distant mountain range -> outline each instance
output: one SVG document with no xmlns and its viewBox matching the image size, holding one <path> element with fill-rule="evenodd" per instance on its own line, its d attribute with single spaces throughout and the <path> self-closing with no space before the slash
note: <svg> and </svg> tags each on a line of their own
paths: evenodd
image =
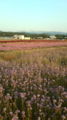
<svg viewBox="0 0 67 120">
<path fill-rule="evenodd" d="M 43 34 L 43 33 L 51 35 L 62 34 L 67 35 L 67 32 L 57 32 L 51 31 L 47 32 L 46 30 L 46 32 L 42 31 L 35 31 L 37 32 L 33 31 L 32 32 L 28 32 L 28 33 L 32 33 L 36 34 L 34 33 L 39 34 Z"/>
<path fill-rule="evenodd" d="M 62 34 L 67 35 L 67 32 L 61 32 L 49 31 L 15 31 L 17 32 L 11 31 L 0 31 L 0 33 L 4 32 L 11 33 L 23 33 L 36 34 L 47 34 L 51 35 Z"/>
</svg>

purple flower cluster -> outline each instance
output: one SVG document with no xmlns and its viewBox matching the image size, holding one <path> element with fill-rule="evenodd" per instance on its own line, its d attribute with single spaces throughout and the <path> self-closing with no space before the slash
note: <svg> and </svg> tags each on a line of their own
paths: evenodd
<svg viewBox="0 0 67 120">
<path fill-rule="evenodd" d="M 11 63 L 11 64 L 4 62 L 5 63 L 0 63 L 0 120 L 67 120 L 67 71 L 66 73 L 67 69 L 66 67 L 53 67 L 46 65 L 41 65 L 41 66 L 36 63 L 32 64 L 15 64 Z"/>
</svg>

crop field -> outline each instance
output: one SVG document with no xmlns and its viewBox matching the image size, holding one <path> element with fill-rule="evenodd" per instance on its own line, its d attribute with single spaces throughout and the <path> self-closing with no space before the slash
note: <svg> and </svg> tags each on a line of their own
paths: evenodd
<svg viewBox="0 0 67 120">
<path fill-rule="evenodd" d="M 1 39 L 0 44 L 0 50 L 20 50 L 25 49 L 38 48 L 48 47 L 59 46 L 67 46 L 67 40 L 63 40 L 65 41 L 61 40 L 63 41 L 59 40 L 14 40 L 10 41 L 6 40 L 8 41 L 2 41 Z"/>
<path fill-rule="evenodd" d="M 63 45 L 61 41 L 59 44 L 55 42 L 56 43 L 50 43 L 50 44 L 46 42 L 46 43 L 41 42 L 37 44 L 37 42 L 35 43 L 10 43 L 0 43 L 0 120 L 67 120 L 67 43 L 64 44 Z M 34 48 L 32 49 L 26 49 L 27 48 Z M 56 47 L 51 47 L 54 46 Z M 60 43 L 60 47 L 59 45 Z"/>
</svg>

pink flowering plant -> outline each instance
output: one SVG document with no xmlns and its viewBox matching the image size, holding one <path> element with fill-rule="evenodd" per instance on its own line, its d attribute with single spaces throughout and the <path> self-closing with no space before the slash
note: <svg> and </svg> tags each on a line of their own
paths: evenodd
<svg viewBox="0 0 67 120">
<path fill-rule="evenodd" d="M 61 65 L 52 66 L 49 64 L 43 64 L 42 62 L 38 63 L 36 61 L 28 64 L 27 62 L 25 63 L 5 61 L 0 63 L 0 120 L 67 120 L 67 65 L 59 64 Z M 41 52 L 38 57 L 42 56 L 44 56 L 44 53 Z M 31 60 L 31 55 L 29 55 L 29 56 Z M 50 59 L 55 59 L 51 57 Z M 43 59 L 45 57 L 41 58 Z M 23 59 L 25 59 L 24 57 Z M 66 64 L 66 62 L 64 63 Z M 27 56 L 26 57 L 27 59 Z"/>
</svg>

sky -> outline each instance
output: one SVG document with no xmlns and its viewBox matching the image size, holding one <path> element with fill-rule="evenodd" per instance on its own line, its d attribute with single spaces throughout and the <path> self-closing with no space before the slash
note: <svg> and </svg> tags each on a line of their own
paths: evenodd
<svg viewBox="0 0 67 120">
<path fill-rule="evenodd" d="M 67 32 L 67 0 L 0 0 L 0 30 L 5 31 L 52 31 L 63 32 Z"/>
</svg>

